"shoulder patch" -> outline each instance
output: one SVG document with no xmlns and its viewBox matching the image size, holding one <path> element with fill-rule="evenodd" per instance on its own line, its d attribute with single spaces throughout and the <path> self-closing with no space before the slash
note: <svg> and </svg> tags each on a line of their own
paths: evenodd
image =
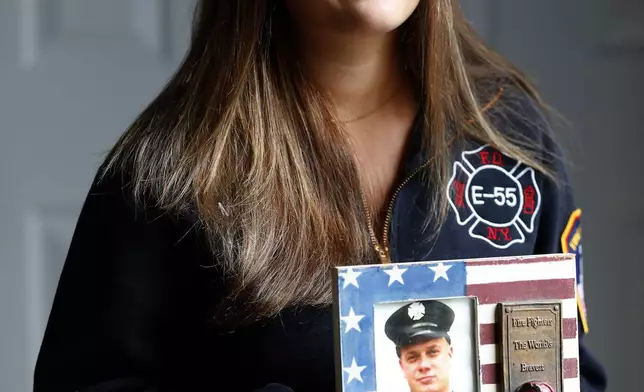
<svg viewBox="0 0 644 392">
<path fill-rule="evenodd" d="M 498 249 L 506 249 L 515 244 L 525 243 L 526 233 L 533 233 L 535 226 L 535 220 L 541 206 L 541 196 L 534 170 L 488 146 L 484 145 L 474 150 L 466 151 L 454 162 L 453 173 L 446 190 L 449 203 L 456 216 L 457 223 L 461 226 L 469 228 L 468 233 L 473 238 L 481 240 Z"/>
<path fill-rule="evenodd" d="M 584 295 L 583 276 L 582 238 L 581 219 L 581 208 L 572 212 L 565 227 L 561 237 L 561 245 L 563 253 L 572 253 L 576 255 L 577 283 L 577 300 L 581 323 L 584 333 L 588 333 L 587 312 Z"/>
</svg>

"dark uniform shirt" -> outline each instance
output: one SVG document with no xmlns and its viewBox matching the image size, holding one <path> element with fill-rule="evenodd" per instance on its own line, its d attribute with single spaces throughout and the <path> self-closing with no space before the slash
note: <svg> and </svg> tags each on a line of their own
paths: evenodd
<svg viewBox="0 0 644 392">
<path fill-rule="evenodd" d="M 59 284 L 35 371 L 35 391 L 157 391 L 251 391 L 272 382 L 288 385 L 296 392 L 330 392 L 334 390 L 334 355 L 332 315 L 329 308 L 286 309 L 276 318 L 233 329 L 222 330 L 211 318 L 215 305 L 226 293 L 225 282 L 210 253 L 189 219 L 176 219 L 151 208 L 135 209 L 120 176 L 114 176 L 101 183 L 93 183 L 81 212 Z M 568 177 L 562 165 L 554 163 L 560 185 L 490 147 L 471 142 L 455 144 L 453 156 L 453 177 L 446 189 L 428 189 L 414 171 L 428 159 L 418 148 L 418 132 L 413 132 L 401 175 L 406 181 L 395 200 L 389 225 L 389 247 L 392 261 L 397 262 L 570 252 L 576 251 L 581 264 L 579 212 L 568 186 Z M 505 104 L 492 107 L 487 113 L 501 131 L 526 136 L 540 143 L 549 151 L 557 151 L 553 144 L 534 129 L 541 124 L 539 113 L 531 100 L 504 95 Z M 584 307 L 580 306 L 580 376 L 582 392 L 604 391 L 606 380 L 604 370 L 584 345 L 585 318 Z M 428 202 L 437 191 L 449 194 L 449 214 L 438 235 L 429 240 L 423 224 L 428 212 Z"/>
</svg>

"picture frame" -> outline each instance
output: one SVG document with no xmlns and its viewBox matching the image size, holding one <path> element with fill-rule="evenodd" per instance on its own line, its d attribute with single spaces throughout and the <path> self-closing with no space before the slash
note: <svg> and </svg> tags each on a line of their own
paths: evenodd
<svg viewBox="0 0 644 392">
<path fill-rule="evenodd" d="M 579 392 L 579 379 L 577 321 L 576 264 L 574 253 L 530 256 L 411 262 L 378 265 L 346 266 L 333 268 L 333 305 L 337 392 L 400 392 L 420 390 L 419 384 L 435 384 L 433 390 L 467 392 L 516 391 L 518 385 L 541 383 L 541 390 Z M 545 349 L 530 350 L 522 346 L 544 345 Z M 532 328 L 520 328 L 527 325 L 540 326 Z"/>
</svg>

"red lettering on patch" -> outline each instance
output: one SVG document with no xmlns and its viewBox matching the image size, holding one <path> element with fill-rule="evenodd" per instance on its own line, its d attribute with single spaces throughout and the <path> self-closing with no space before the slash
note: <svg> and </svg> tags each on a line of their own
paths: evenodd
<svg viewBox="0 0 644 392">
<path fill-rule="evenodd" d="M 496 151 L 492 151 L 491 155 L 490 157 L 490 152 L 484 150 L 479 152 L 479 155 L 481 160 L 481 164 L 484 165 L 488 165 L 490 164 L 498 166 L 503 166 L 503 156 L 500 152 Z"/>
<path fill-rule="evenodd" d="M 484 165 L 490 164 L 489 163 L 489 152 L 487 151 L 480 151 L 479 154 L 481 159 L 481 163 Z"/>
<path fill-rule="evenodd" d="M 465 207 L 464 200 L 465 184 L 462 182 L 458 181 L 454 181 L 453 184 L 454 187 L 456 192 L 455 197 L 455 203 L 457 207 L 461 208 Z"/>
<path fill-rule="evenodd" d="M 500 166 L 504 165 L 503 164 L 503 157 L 501 153 L 497 151 L 494 151 L 492 155 L 492 164 Z"/>
<path fill-rule="evenodd" d="M 503 228 L 488 227 L 488 231 L 487 238 L 490 240 L 498 241 L 499 239 L 499 234 L 501 234 L 503 238 L 502 240 L 506 241 L 508 242 L 512 240 L 509 227 Z"/>
<path fill-rule="evenodd" d="M 531 185 L 526 186 L 523 191 L 524 197 L 524 202 L 523 213 L 526 214 L 531 215 L 534 213 L 535 209 L 535 200 L 534 198 L 535 194 L 535 190 L 533 186 Z"/>
</svg>

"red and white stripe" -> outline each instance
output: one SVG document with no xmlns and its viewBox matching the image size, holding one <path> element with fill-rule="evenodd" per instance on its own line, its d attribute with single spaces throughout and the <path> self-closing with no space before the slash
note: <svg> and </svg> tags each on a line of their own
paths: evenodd
<svg viewBox="0 0 644 392">
<path fill-rule="evenodd" d="M 496 392 L 500 382 L 498 368 L 502 363 L 498 357 L 495 339 L 495 314 L 498 302 L 549 300 L 562 300 L 563 342 L 563 353 L 564 391 L 579 391 L 578 339 L 577 334 L 577 308 L 575 284 L 576 270 L 574 257 L 560 256 L 546 256 L 537 258 L 503 259 L 473 261 L 467 265 L 467 295 L 479 297 L 478 315 L 480 326 L 480 349 L 482 392 Z"/>
</svg>

